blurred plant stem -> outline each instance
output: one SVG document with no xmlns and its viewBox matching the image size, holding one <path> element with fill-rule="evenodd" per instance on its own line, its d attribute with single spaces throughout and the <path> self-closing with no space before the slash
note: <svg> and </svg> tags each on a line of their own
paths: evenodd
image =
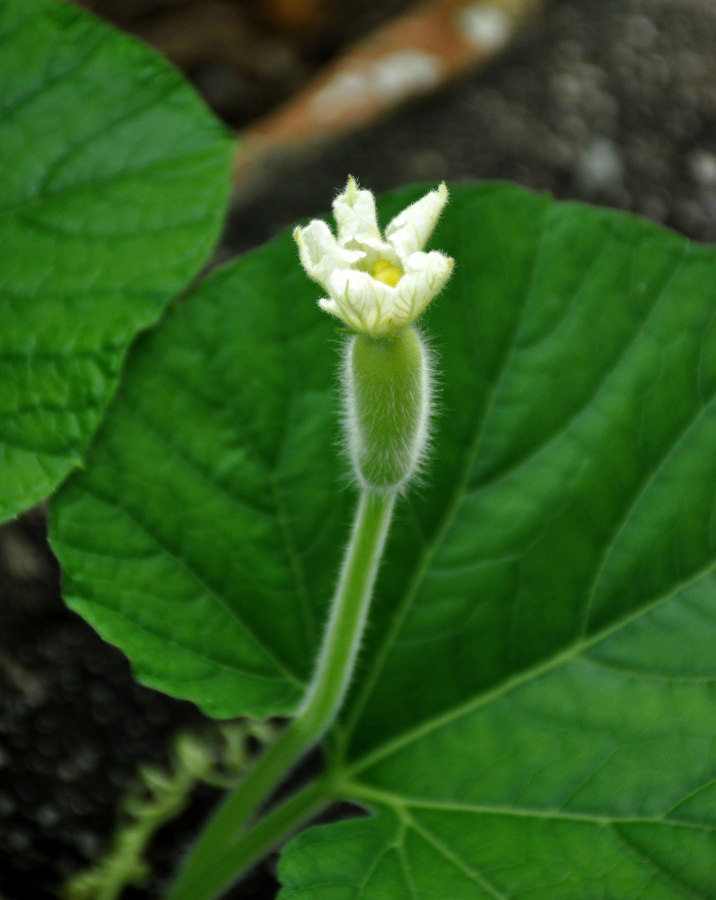
<svg viewBox="0 0 716 900">
<path fill-rule="evenodd" d="M 146 851 L 156 832 L 185 809 L 197 784 L 202 783 L 224 789 L 234 787 L 248 765 L 256 744 L 262 747 L 274 739 L 275 729 L 269 724 L 243 720 L 217 725 L 213 733 L 202 735 L 182 733 L 174 741 L 171 770 L 164 770 L 156 766 L 142 766 L 120 803 L 116 829 L 105 854 L 90 867 L 76 873 L 65 883 L 60 892 L 61 900 L 117 900 L 128 886 L 143 886 L 151 874 L 151 869 L 145 858 Z"/>
</svg>

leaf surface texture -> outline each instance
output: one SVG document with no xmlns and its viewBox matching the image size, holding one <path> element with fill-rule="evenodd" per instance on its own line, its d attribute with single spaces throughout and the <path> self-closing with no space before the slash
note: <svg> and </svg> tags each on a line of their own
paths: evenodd
<svg viewBox="0 0 716 900">
<path fill-rule="evenodd" d="M 508 185 L 456 187 L 432 244 L 457 259 L 455 277 L 423 318 L 441 373 L 432 457 L 424 482 L 400 504 L 381 572 L 356 681 L 327 747 L 344 794 L 375 812 L 370 818 L 310 829 L 287 845 L 281 867 L 285 898 L 669 898 L 712 897 L 716 891 L 715 786 L 716 680 L 716 252 L 633 217 L 550 200 Z M 307 682 L 355 501 L 338 453 L 335 331 L 315 308 L 316 289 L 302 276 L 289 235 L 213 274 L 135 348 L 123 386 L 83 473 L 73 476 L 53 507 L 53 541 L 65 569 L 68 601 L 131 657 L 139 678 L 220 716 L 290 714 Z M 415 188 L 383 199 L 383 222 L 420 194 Z"/>
</svg>

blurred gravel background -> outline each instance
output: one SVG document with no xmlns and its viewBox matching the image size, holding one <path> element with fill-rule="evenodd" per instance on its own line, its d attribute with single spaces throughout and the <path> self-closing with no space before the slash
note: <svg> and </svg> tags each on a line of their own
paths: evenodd
<svg viewBox="0 0 716 900">
<path fill-rule="evenodd" d="M 716 241 L 716 3 L 704 0 L 552 0 L 538 19 L 526 25 L 499 61 L 397 111 L 369 127 L 311 148 L 278 150 L 253 166 L 237 184 L 235 203 L 218 258 L 224 259 L 258 244 L 304 217 L 323 213 L 349 171 L 377 193 L 413 181 L 509 179 L 538 190 L 633 211 L 670 226 L 699 241 Z M 202 726 L 202 716 L 189 704 L 173 701 L 133 683 L 126 660 L 61 604 L 58 569 L 45 543 L 45 513 L 40 508 L 0 529 L 0 895 L 7 900 L 47 900 L 69 873 L 97 856 L 111 828 L 118 798 L 140 762 L 166 762 L 169 741 L 179 728 Z M 348 42 L 410 5 L 405 2 L 295 0 L 291 2 L 181 2 L 170 0 L 93 0 L 85 4 L 159 46 L 181 65 L 224 120 L 240 129 L 289 98 Z M 127 899 L 157 897 L 180 852 L 216 795 L 204 788 L 184 816 L 160 835 L 151 853 L 156 875 L 146 890 L 126 892 Z M 234 897 L 272 898 L 277 893 L 270 860 Z"/>
</svg>

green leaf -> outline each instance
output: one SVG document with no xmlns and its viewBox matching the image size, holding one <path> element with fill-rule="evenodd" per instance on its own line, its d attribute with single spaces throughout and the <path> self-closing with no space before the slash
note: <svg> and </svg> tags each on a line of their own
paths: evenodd
<svg viewBox="0 0 716 900">
<path fill-rule="evenodd" d="M 314 289 L 298 268 L 292 239 L 284 238 L 212 274 L 169 312 L 161 327 L 141 338 L 85 471 L 69 480 L 53 504 L 52 543 L 64 567 L 64 593 L 69 604 L 130 656 L 139 679 L 170 694 L 191 699 L 215 717 L 290 713 L 306 683 L 336 576 L 336 561 L 348 536 L 352 502 L 338 450 L 335 343 L 330 322 L 316 311 Z"/>
<path fill-rule="evenodd" d="M 218 235 L 228 194 L 231 140 L 175 70 L 138 41 L 118 33 L 71 4 L 39 0 L 5 0 L 0 6 L 0 160 L 0 381 L 0 457 L 3 474 L 0 495 L 0 522 L 46 496 L 78 464 L 113 390 L 127 346 L 137 332 L 155 321 L 170 298 L 182 289 L 204 263 Z"/>
<path fill-rule="evenodd" d="M 561 203 L 501 184 L 456 188 L 432 244 L 457 258 L 455 277 L 424 318 L 442 372 L 433 457 L 424 482 L 399 506 L 355 686 L 328 746 L 338 792 L 376 812 L 368 819 L 311 829 L 287 846 L 281 868 L 287 898 L 420 896 L 574 898 L 709 898 L 715 894 L 716 582 L 716 251 L 622 214 Z M 345 463 L 336 460 L 335 338 L 332 323 L 315 310 L 316 289 L 300 272 L 289 235 L 211 276 L 135 348 L 123 386 L 83 473 L 74 476 L 53 504 L 52 531 L 71 605 L 129 654 L 140 679 L 223 715 L 289 713 L 306 681 L 354 503 L 344 485 Z M 413 188 L 383 201 L 384 220 L 418 195 Z"/>
</svg>

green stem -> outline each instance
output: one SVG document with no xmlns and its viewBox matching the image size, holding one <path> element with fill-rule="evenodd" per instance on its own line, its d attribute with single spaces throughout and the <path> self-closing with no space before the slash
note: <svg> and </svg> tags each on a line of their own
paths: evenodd
<svg viewBox="0 0 716 900">
<path fill-rule="evenodd" d="M 177 882 L 170 897 L 202 898 L 215 897 L 251 868 L 267 854 L 314 817 L 331 802 L 333 798 L 326 782 L 321 778 L 295 794 L 252 827 L 235 838 L 232 843 L 225 846 L 222 853 L 216 856 L 209 867 L 195 873 L 193 878 L 185 878 L 183 871 L 181 883 Z"/>
<path fill-rule="evenodd" d="M 199 839 L 168 896 L 168 900 L 205 900 L 216 895 L 244 872 L 261 854 L 253 848 L 260 846 L 263 852 L 281 841 L 287 830 L 286 822 L 293 823 L 291 804 L 305 793 L 298 794 L 242 836 L 242 832 L 259 807 L 267 800 L 300 758 L 318 742 L 335 719 L 350 684 L 368 613 L 372 593 L 396 498 L 395 491 L 380 493 L 365 490 L 362 494 L 314 675 L 297 715 L 261 757 L 239 785 L 225 801 Z M 252 849 L 238 852 L 242 846 Z M 325 788 L 321 796 L 326 803 Z"/>
</svg>

